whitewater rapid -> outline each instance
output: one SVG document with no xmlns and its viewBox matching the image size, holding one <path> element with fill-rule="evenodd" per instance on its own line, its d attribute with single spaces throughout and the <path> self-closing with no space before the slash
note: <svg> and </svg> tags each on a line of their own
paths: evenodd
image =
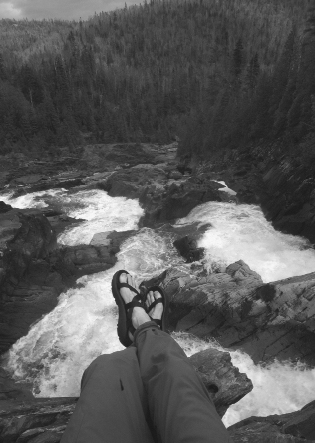
<svg viewBox="0 0 315 443">
<path fill-rule="evenodd" d="M 197 221 L 201 223 L 208 223 L 212 225 L 205 233 L 199 241 L 197 246 L 206 248 L 206 256 L 209 269 L 214 265 L 224 267 L 240 259 L 244 260 L 253 270 L 260 274 L 264 282 L 268 282 L 310 273 L 315 271 L 315 252 L 308 241 L 301 237 L 285 234 L 274 230 L 271 223 L 266 220 L 260 208 L 254 205 L 213 202 L 208 202 L 193 209 L 187 217 L 178 220 L 177 225 L 184 225 Z"/>
<path fill-rule="evenodd" d="M 169 267 L 177 267 L 189 274 L 190 267 L 184 263 L 172 246 L 173 237 L 169 234 L 160 234 L 149 228 L 142 228 L 122 245 L 115 268 L 79 279 L 80 288 L 72 289 L 60 295 L 57 307 L 33 326 L 27 336 L 23 337 L 14 344 L 8 353 L 7 368 L 14 372 L 15 378 L 32 382 L 35 394 L 40 397 L 61 396 L 78 396 L 82 372 L 94 358 L 102 353 L 109 353 L 123 349 L 116 335 L 117 311 L 110 289 L 112 275 L 119 269 L 126 269 L 137 276 L 138 281 L 157 275 Z M 196 221 L 211 224 L 198 243 L 206 249 L 207 266 L 210 272 L 213 267 L 222 267 L 241 259 L 261 275 L 265 282 L 315 271 L 315 253 L 306 240 L 301 238 L 282 234 L 274 230 L 257 206 L 210 202 L 197 207 L 186 217 L 177 221 L 178 226 Z M 49 207 L 61 210 L 74 218 L 86 220 L 79 225 L 68 229 L 58 238 L 59 242 L 68 245 L 89 243 L 95 233 L 104 231 L 137 229 L 138 222 L 143 212 L 137 200 L 131 200 L 121 197 L 111 198 L 105 191 L 93 190 L 76 192 L 60 189 L 38 192 L 15 198 L 9 193 L 0 198 L 15 207 Z M 298 409 L 314 399 L 315 371 L 300 365 L 274 363 L 268 366 L 255 365 L 249 356 L 234 350 L 231 354 L 233 363 L 253 381 L 255 388 L 250 394 L 229 409 L 224 418 L 225 425 L 229 425 L 251 415 L 266 415 L 289 412 Z M 197 339 L 193 342 L 184 334 L 172 334 L 188 355 L 211 346 L 219 346 Z"/>
</svg>

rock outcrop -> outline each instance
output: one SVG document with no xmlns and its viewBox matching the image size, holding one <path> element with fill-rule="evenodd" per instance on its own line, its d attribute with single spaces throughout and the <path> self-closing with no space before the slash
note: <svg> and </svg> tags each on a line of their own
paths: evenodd
<svg viewBox="0 0 315 443">
<path fill-rule="evenodd" d="M 247 378 L 246 374 L 239 373 L 241 372 L 231 364 L 231 359 L 230 354 L 210 347 L 209 349 L 196 353 L 189 358 L 213 399 L 218 414 L 219 414 L 222 418 L 229 406 L 237 402 L 252 390 L 253 386 L 251 381 Z"/>
<path fill-rule="evenodd" d="M 284 232 L 307 237 L 311 242 L 315 243 L 315 191 L 314 170 L 301 164 L 298 159 L 283 157 L 280 162 L 270 162 L 263 171 L 263 180 L 265 185 L 264 192 L 260 194 L 260 201 L 267 217 L 271 220 L 276 228 Z"/>
<path fill-rule="evenodd" d="M 266 417 L 251 417 L 241 421 L 228 428 L 228 430 L 234 443 L 302 443 L 315 442 L 315 401 L 304 407 L 299 411 L 281 415 L 273 415 Z"/>
<path fill-rule="evenodd" d="M 4 202 L 0 200 L 0 213 L 5 213 L 11 210 L 12 209 L 11 205 L 9 205 Z"/>
<path fill-rule="evenodd" d="M 12 210 L 0 215 L 0 246 L 2 253 L 0 268 L 1 299 L 3 300 L 4 295 L 12 295 L 14 288 L 22 278 L 32 261 L 37 260 L 45 259 L 49 254 L 57 246 L 56 236 L 47 220 L 39 211 L 33 210 Z"/>
<path fill-rule="evenodd" d="M 237 349 L 242 349 L 250 355 L 255 362 L 264 361 L 295 359 L 299 359 L 311 365 L 315 365 L 315 335 L 314 331 L 315 309 L 315 273 L 266 284 L 263 283 L 259 275 L 253 271 L 243 261 L 239 261 L 226 268 L 225 272 L 219 272 L 208 275 L 205 269 L 199 267 L 196 271 L 185 272 L 174 269 L 169 270 L 146 284 L 161 284 L 164 288 L 169 299 L 169 326 L 171 330 L 189 332 L 203 339 L 214 337 L 222 346 Z"/>
<path fill-rule="evenodd" d="M 47 219 L 37 210 L 15 210 L 0 215 L 0 245 L 2 254 L 0 258 L 0 282 L 1 286 L 0 309 L 0 353 L 4 352 L 17 340 L 28 332 L 30 325 L 52 310 L 56 306 L 58 297 L 60 293 L 75 285 L 76 280 L 81 276 L 95 273 L 111 268 L 117 260 L 115 255 L 119 250 L 120 244 L 135 231 L 109 233 L 107 246 L 100 244 L 57 247 L 56 237 L 55 233 Z"/>
<path fill-rule="evenodd" d="M 185 177 L 179 180 L 170 180 L 163 185 L 154 183 L 144 188 L 139 200 L 145 211 L 145 215 L 142 220 L 142 225 L 151 227 L 158 223 L 170 221 L 174 221 L 175 219 L 185 217 L 193 208 L 202 203 L 210 201 L 222 201 L 222 197 L 219 191 L 221 185 L 213 181 L 203 181 L 196 177 L 190 178 Z"/>
<path fill-rule="evenodd" d="M 277 142 L 254 147 L 249 146 L 241 150 L 229 150 L 218 155 L 213 161 L 202 168 L 195 166 L 192 173 L 200 176 L 207 175 L 217 180 L 224 180 L 228 186 L 237 192 L 238 202 L 260 204 L 266 216 L 273 224 L 275 228 L 283 232 L 306 237 L 313 243 L 315 242 L 315 193 L 314 188 L 315 184 L 314 177 L 315 169 L 313 164 L 304 164 L 299 157 L 287 154 L 287 144 L 279 140 Z"/>
</svg>

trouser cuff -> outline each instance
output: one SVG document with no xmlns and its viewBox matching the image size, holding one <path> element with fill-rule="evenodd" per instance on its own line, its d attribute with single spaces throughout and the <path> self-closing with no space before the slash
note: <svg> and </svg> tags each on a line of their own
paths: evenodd
<svg viewBox="0 0 315 443">
<path fill-rule="evenodd" d="M 144 332 L 148 330 L 160 330 L 156 322 L 152 321 L 147 321 L 149 322 L 144 323 L 137 328 L 135 333 L 134 334 L 134 343 L 136 343 L 138 336 L 142 334 Z"/>
</svg>

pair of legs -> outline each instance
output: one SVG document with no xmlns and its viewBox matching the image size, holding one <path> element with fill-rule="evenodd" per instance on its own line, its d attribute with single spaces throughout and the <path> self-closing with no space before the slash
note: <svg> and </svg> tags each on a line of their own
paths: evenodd
<svg viewBox="0 0 315 443">
<path fill-rule="evenodd" d="M 132 338 L 134 344 L 124 350 L 107 355 L 102 355 L 92 362 L 83 375 L 81 389 L 81 395 L 74 413 L 60 443 L 219 443 L 229 443 L 229 436 L 201 380 L 181 348 L 177 344 L 168 334 L 160 330 L 157 325 L 141 307 L 134 307 L 132 314 L 132 323 L 137 330 Z M 150 311 L 149 307 L 156 298 L 161 297 L 159 292 L 147 294 L 146 305 L 150 316 L 155 319 L 160 319 L 163 311 L 163 304 L 158 304 Z M 130 302 L 135 295 L 127 288 L 121 288 L 120 292 L 125 302 Z M 123 274 L 120 281 L 135 286 L 133 279 L 129 275 Z"/>
</svg>

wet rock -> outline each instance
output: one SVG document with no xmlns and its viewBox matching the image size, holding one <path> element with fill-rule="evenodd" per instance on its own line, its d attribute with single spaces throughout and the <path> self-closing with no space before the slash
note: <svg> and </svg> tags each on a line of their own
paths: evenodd
<svg viewBox="0 0 315 443">
<path fill-rule="evenodd" d="M 77 398 L 57 398 L 55 399 L 38 399 L 26 402 L 0 402 L 0 442 L 5 443 L 59 443 L 70 417 L 74 410 Z"/>
<path fill-rule="evenodd" d="M 109 246 L 112 252 L 116 254 L 120 249 L 120 245 L 126 240 L 137 232 L 136 230 L 118 231 L 108 231 L 95 234 L 91 240 L 90 245 L 99 246 Z"/>
<path fill-rule="evenodd" d="M 0 213 L 5 213 L 11 210 L 12 209 L 11 205 L 9 205 L 2 201 L 0 201 Z"/>
<path fill-rule="evenodd" d="M 105 231 L 107 232 L 95 233 L 90 243 L 90 245 L 96 245 L 109 246 L 111 243 L 111 239 L 109 238 L 108 237 L 111 232 L 112 231 Z"/>
<path fill-rule="evenodd" d="M 145 215 L 142 220 L 143 226 L 153 226 L 157 223 L 171 221 L 186 216 L 195 207 L 199 204 L 209 201 L 222 201 L 218 189 L 221 185 L 214 182 L 196 178 L 189 178 L 185 177 L 180 180 L 170 180 L 164 184 L 156 183 L 145 187 L 139 199 L 140 203 L 145 208 Z"/>
<path fill-rule="evenodd" d="M 279 443 L 298 443 L 315 442 L 315 402 L 311 402 L 299 411 L 281 415 L 274 415 L 266 417 L 251 417 L 241 421 L 228 428 L 231 437 L 234 443 Z"/>
<path fill-rule="evenodd" d="M 156 167 L 148 169 L 148 168 L 138 166 L 133 168 L 120 170 L 115 172 L 108 177 L 108 179 L 102 182 L 98 182 L 97 187 L 106 191 L 113 197 L 122 196 L 129 198 L 139 198 L 143 191 L 144 187 L 151 183 L 155 182 L 166 181 L 166 173 L 161 169 Z"/>
<path fill-rule="evenodd" d="M 240 373 L 238 369 L 233 366 L 231 362 L 231 358 L 228 352 L 223 352 L 214 348 L 210 348 L 206 350 L 196 353 L 189 358 L 199 374 L 208 391 L 212 397 L 218 414 L 222 417 L 225 413 L 229 406 L 237 402 L 253 389 L 252 383 L 245 374 Z"/>
<path fill-rule="evenodd" d="M 31 387 L 25 384 L 18 383 L 14 381 L 8 372 L 4 369 L 0 367 L 0 405 L 3 400 L 14 400 L 25 401 L 33 399 L 34 397 L 31 391 Z"/>
<path fill-rule="evenodd" d="M 73 285 L 76 279 L 84 275 L 88 275 L 106 270 L 112 267 L 116 263 L 117 259 L 115 255 L 119 248 L 113 246 L 113 241 L 108 245 L 88 245 L 66 246 L 59 249 L 51 258 L 51 263 L 54 263 L 54 266 L 62 276 L 64 281 L 68 281 L 68 285 Z"/>
<path fill-rule="evenodd" d="M 59 172 L 51 176 L 37 175 L 39 174 L 25 176 L 16 178 L 11 181 L 8 189 L 14 192 L 13 196 L 15 197 L 29 193 L 34 192 L 44 191 L 49 189 L 62 188 L 68 189 L 82 185 L 84 185 L 83 178 L 84 177 L 83 173 L 78 171 L 66 172 L 61 172 L 57 171 Z"/>
<path fill-rule="evenodd" d="M 0 259 L 0 267 L 3 268 L 4 272 L 1 282 L 1 297 L 12 294 L 14 288 L 26 272 L 32 260 L 37 260 L 44 259 L 56 246 L 56 236 L 49 223 L 45 217 L 38 211 L 34 210 L 12 210 L 4 214 L 0 214 L 0 247 L 2 251 L 2 259 Z"/>
<path fill-rule="evenodd" d="M 52 211 L 50 212 L 41 210 L 41 212 L 45 214 L 47 219 L 54 230 L 57 236 L 66 230 L 66 228 L 71 227 L 69 226 L 74 227 L 79 225 L 86 220 L 83 219 L 73 218 L 66 215 L 67 214 L 57 213 L 57 214 Z"/>
<path fill-rule="evenodd" d="M 192 263 L 192 262 L 201 260 L 204 256 L 204 248 L 198 248 L 197 245 L 197 241 L 189 236 L 186 236 L 181 238 L 174 241 L 173 245 L 178 251 L 186 260 L 186 263 Z"/>
</svg>

